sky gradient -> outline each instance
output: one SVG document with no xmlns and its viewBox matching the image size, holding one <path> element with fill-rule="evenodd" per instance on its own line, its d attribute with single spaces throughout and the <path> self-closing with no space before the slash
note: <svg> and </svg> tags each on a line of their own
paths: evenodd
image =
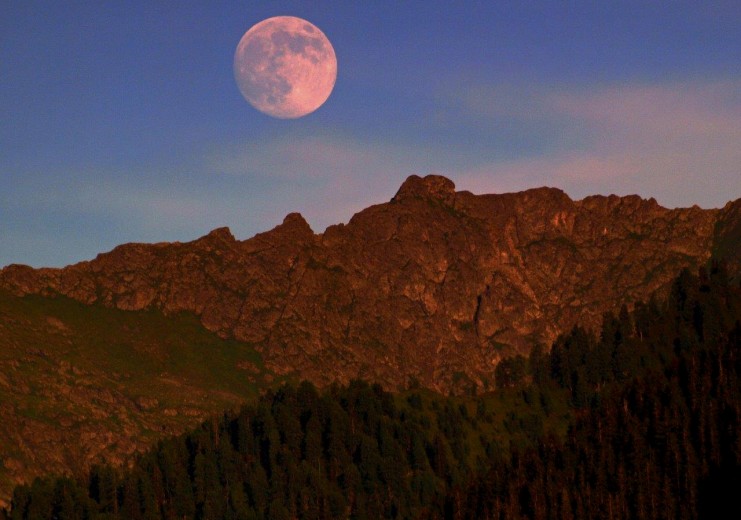
<svg viewBox="0 0 741 520">
<path fill-rule="evenodd" d="M 163 2 L 138 0 L 125 2 L 4 2 L 0 8 L 0 267 L 12 263 L 55 267 L 85 260 L 125 242 L 189 241 L 225 225 L 241 240 L 279 224 L 288 212 L 300 211 L 316 232 L 348 219 L 364 207 L 389 200 L 409 174 L 439 173 L 473 193 L 501 193 L 545 185 L 561 188 L 574 199 L 593 194 L 638 194 L 667 206 L 721 207 L 741 193 L 741 1 L 612 2 L 516 1 L 482 2 L 421 1 L 417 2 Z M 240 95 L 231 68 L 238 39 L 255 23 L 277 14 L 303 17 L 319 27 L 333 43 L 339 64 L 335 90 L 320 110 L 297 120 L 275 120 L 253 109 Z"/>
</svg>

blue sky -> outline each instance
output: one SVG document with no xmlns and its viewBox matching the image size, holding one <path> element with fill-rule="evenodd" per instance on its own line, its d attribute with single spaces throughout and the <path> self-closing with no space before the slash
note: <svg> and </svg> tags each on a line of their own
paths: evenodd
<svg viewBox="0 0 741 520">
<path fill-rule="evenodd" d="M 90 258 L 123 242 L 190 241 L 219 226 L 229 226 L 239 240 L 276 226 L 288 212 L 301 211 L 316 233 L 367 206 L 389 200 L 409 174 L 441 173 L 474 193 L 510 192 L 545 185 L 559 187 L 575 199 L 597 193 L 654 197 L 664 206 L 720 207 L 741 194 L 741 1 L 608 2 L 526 1 L 294 2 L 164 2 L 150 1 L 3 2 L 0 8 L 0 265 L 60 266 Z M 275 120 L 256 111 L 242 98 L 233 79 L 232 56 L 241 35 L 255 23 L 275 15 L 297 15 L 317 25 L 333 43 L 338 61 L 338 81 L 327 103 L 313 114 L 297 120 Z"/>
</svg>

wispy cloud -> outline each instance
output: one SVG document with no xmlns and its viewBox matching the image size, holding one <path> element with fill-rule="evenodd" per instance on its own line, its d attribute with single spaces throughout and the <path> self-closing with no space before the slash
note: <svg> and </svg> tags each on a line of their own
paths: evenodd
<svg viewBox="0 0 741 520">
<path fill-rule="evenodd" d="M 266 142 L 249 141 L 213 151 L 206 162 L 205 169 L 215 175 L 234 176 L 233 184 L 243 182 L 249 185 L 256 198 L 266 198 L 272 206 L 282 208 L 284 212 L 300 211 L 316 231 L 321 231 L 328 225 L 348 221 L 353 214 L 369 205 L 389 200 L 408 175 L 428 173 L 434 160 L 422 149 L 400 144 L 364 141 L 347 137 L 325 136 L 309 136 L 291 139 L 281 138 Z"/>
<path fill-rule="evenodd" d="M 529 89 L 519 98 L 511 89 L 491 89 L 491 97 L 480 89 L 461 98 L 466 109 L 493 118 L 504 117 L 546 121 L 560 132 L 554 139 L 558 144 L 545 155 L 502 162 L 494 162 L 457 172 L 463 184 L 484 191 L 516 190 L 542 184 L 559 186 L 578 197 L 597 192 L 638 193 L 644 196 L 653 196 L 668 206 L 699 204 L 705 206 L 718 206 L 741 193 L 741 81 L 700 81 L 656 85 L 631 85 L 609 86 L 575 92 L 565 90 Z M 504 103 L 505 99 L 514 99 L 520 102 Z"/>
<path fill-rule="evenodd" d="M 367 143 L 356 139 L 328 136 L 309 136 L 302 138 L 284 138 L 215 146 L 206 151 L 195 150 L 184 166 L 199 175 L 185 175 L 173 166 L 124 172 L 100 167 L 40 176 L 28 176 L 17 187 L 14 197 L 0 193 L 0 208 L 5 212 L 5 220 L 0 226 L 0 236 L 8 237 L 24 226 L 32 225 L 24 209 L 33 206 L 43 221 L 36 233 L 45 236 L 45 251 L 35 265 L 59 265 L 90 258 L 123 242 L 192 240 L 216 227 L 229 226 L 238 238 L 247 238 L 280 224 L 287 213 L 300 211 L 317 233 L 330 225 L 348 221 L 353 214 L 372 204 L 388 201 L 408 174 L 429 172 L 430 160 L 423 151 L 397 144 Z M 2 265 L 13 262 L 28 262 L 29 255 L 6 251 L 0 258 Z M 63 254 L 53 244 L 60 242 L 79 244 Z"/>
<path fill-rule="evenodd" d="M 208 215 L 209 209 L 207 201 L 193 193 L 184 192 L 172 187 L 159 187 L 121 184 L 106 182 L 86 185 L 79 190 L 78 195 L 81 206 L 86 211 L 93 214 L 117 215 L 121 217 L 128 216 L 129 222 L 139 222 L 142 227 L 156 232 L 164 227 L 172 229 L 172 223 L 182 223 L 202 220 Z"/>
<path fill-rule="evenodd" d="M 343 181 L 361 177 L 370 172 L 375 173 L 374 178 L 391 178 L 395 176 L 393 169 L 401 163 L 413 165 L 426 155 L 423 150 L 415 150 L 406 145 L 362 140 L 357 138 L 328 135 L 312 135 L 299 137 L 280 137 L 270 140 L 248 140 L 215 150 L 210 153 L 205 165 L 210 171 L 278 182 L 301 180 L 329 182 L 339 176 Z M 364 178 L 371 183 L 373 179 Z"/>
</svg>

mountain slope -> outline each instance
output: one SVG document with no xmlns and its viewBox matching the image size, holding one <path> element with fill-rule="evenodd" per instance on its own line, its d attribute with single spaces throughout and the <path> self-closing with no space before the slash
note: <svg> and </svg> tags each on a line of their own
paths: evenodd
<svg viewBox="0 0 741 520">
<path fill-rule="evenodd" d="M 287 385 L 242 408 L 206 422 L 189 433 L 159 442 L 127 469 L 100 466 L 81 479 L 47 478 L 14 490 L 11 518 L 203 519 L 472 518 L 565 519 L 569 518 L 654 519 L 740 518 L 741 510 L 736 494 L 741 482 L 741 444 L 738 434 L 741 416 L 741 288 L 730 281 L 721 264 L 715 263 L 695 276 L 684 270 L 673 283 L 668 298 L 659 305 L 636 305 L 635 312 L 609 316 L 599 339 L 578 327 L 558 339 L 549 353 L 532 354 L 529 366 L 532 379 L 513 382 L 512 387 L 475 396 L 445 396 L 417 388 L 393 395 L 360 380 L 318 391 L 311 384 Z"/>
<path fill-rule="evenodd" d="M 157 310 L 130 312 L 85 305 L 65 298 L 18 297 L 0 290 L 0 504 L 4 503 L 15 485 L 46 473 L 82 472 L 95 462 L 121 463 L 163 435 L 178 433 L 202 421 L 216 410 L 235 407 L 256 395 L 273 377 L 264 369 L 260 356 L 249 345 L 219 338 L 205 330 L 192 315 L 164 316 Z"/>
</svg>

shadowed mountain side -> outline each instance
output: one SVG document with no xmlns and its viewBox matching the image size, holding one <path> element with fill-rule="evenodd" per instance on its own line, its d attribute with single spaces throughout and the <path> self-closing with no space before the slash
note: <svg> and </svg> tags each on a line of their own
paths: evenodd
<svg viewBox="0 0 741 520">
<path fill-rule="evenodd" d="M 126 244 L 91 260 L 60 269 L 37 269 L 12 264 L 0 272 L 0 286 L 16 294 L 64 295 L 87 304 L 97 303 L 125 310 L 160 309 L 165 313 L 194 312 L 205 327 L 223 337 L 254 344 L 270 370 L 280 374 L 295 373 L 320 385 L 359 377 L 380 382 L 390 388 L 407 384 L 412 377 L 424 385 L 442 391 L 489 385 L 493 367 L 504 354 L 527 351 L 535 342 L 548 343 L 576 323 L 598 328 L 603 313 L 647 297 L 666 286 L 684 266 L 694 270 L 709 259 L 715 245 L 726 257 L 737 259 L 741 201 L 730 203 L 723 209 L 667 209 L 637 196 L 592 196 L 576 202 L 556 188 L 538 188 L 519 193 L 488 195 L 456 192 L 453 182 L 440 176 L 409 177 L 390 202 L 369 207 L 354 216 L 347 225 L 330 226 L 323 234 L 314 234 L 300 214 L 291 214 L 275 229 L 240 242 L 224 227 L 190 243 Z"/>
<path fill-rule="evenodd" d="M 130 312 L 79 303 L 63 297 L 47 298 L 37 296 L 15 297 L 0 289 L 0 477 L 0 508 L 6 504 L 14 485 L 48 473 L 83 473 L 92 464 L 107 461 L 119 465 L 163 435 L 177 434 L 203 420 L 217 410 L 233 408 L 255 396 L 276 379 L 264 368 L 261 358 L 249 345 L 231 340 L 223 340 L 203 328 L 195 316 L 189 313 L 165 317 L 158 310 Z"/>
</svg>

